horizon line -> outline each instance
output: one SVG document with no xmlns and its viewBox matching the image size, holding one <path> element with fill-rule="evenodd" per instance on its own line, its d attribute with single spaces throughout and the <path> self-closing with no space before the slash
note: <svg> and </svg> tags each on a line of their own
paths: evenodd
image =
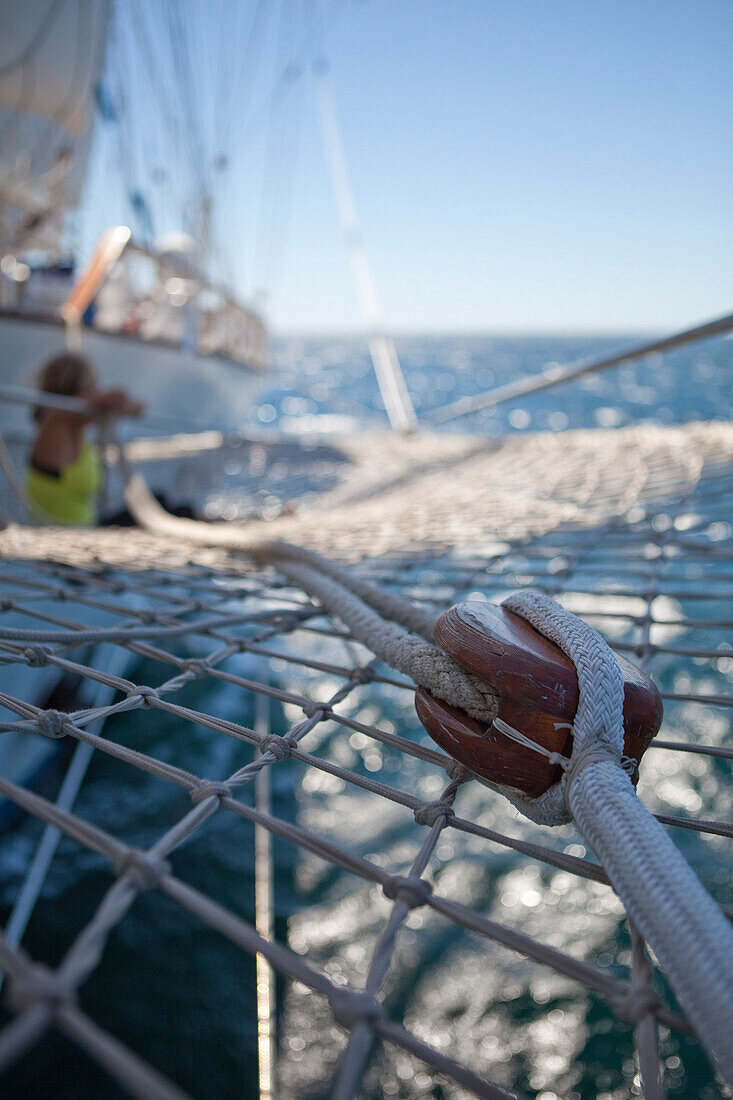
<svg viewBox="0 0 733 1100">
<path fill-rule="evenodd" d="M 606 329 L 469 329 L 452 328 L 443 330 L 410 328 L 381 330 L 379 335 L 396 339 L 419 338 L 528 338 L 532 339 L 553 338 L 592 339 L 600 338 L 621 339 L 655 335 L 668 330 L 664 328 L 649 327 L 645 328 Z M 367 330 L 357 328 L 281 329 L 273 324 L 271 328 L 271 338 L 278 339 L 323 338 L 362 339 L 367 340 L 373 333 Z"/>
</svg>

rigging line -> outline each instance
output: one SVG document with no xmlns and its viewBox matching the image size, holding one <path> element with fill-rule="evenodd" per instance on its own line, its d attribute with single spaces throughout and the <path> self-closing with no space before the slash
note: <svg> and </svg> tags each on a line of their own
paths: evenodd
<svg viewBox="0 0 733 1100">
<path fill-rule="evenodd" d="M 288 67 L 278 75 L 269 91 L 252 111 L 249 117 L 245 119 L 238 131 L 238 149 L 234 155 L 238 155 L 238 151 L 268 116 L 271 101 L 284 99 L 302 77 L 305 71 L 304 60 L 312 55 L 321 38 L 326 34 L 346 7 L 348 0 L 332 0 L 332 3 L 320 20 L 321 26 L 320 32 L 317 24 L 309 36 L 302 41 L 300 50 L 291 63 L 296 65 L 299 70 L 296 79 L 292 79 Z"/>
<path fill-rule="evenodd" d="M 116 59 L 116 71 L 117 81 L 116 98 L 118 118 L 117 131 L 121 171 L 124 177 L 126 192 L 125 197 L 126 203 L 132 207 L 131 196 L 135 190 L 143 191 L 142 181 L 145 171 L 139 160 L 145 156 L 145 146 L 143 141 L 136 142 L 134 138 L 134 121 L 133 114 L 128 107 L 127 88 L 131 96 L 135 94 L 136 83 L 130 80 L 136 55 L 134 37 L 138 40 L 138 52 L 142 53 L 138 36 L 138 22 L 134 18 L 131 23 L 134 30 L 132 34 L 129 26 L 121 25 L 118 37 L 119 50 Z M 151 99 L 157 98 L 156 89 L 144 65 L 135 69 L 146 82 L 151 92 Z M 137 211 L 130 209 L 136 225 Z"/>
<path fill-rule="evenodd" d="M 242 114 L 249 106 L 254 89 L 255 80 L 265 52 L 261 47 L 268 25 L 267 18 L 273 6 L 266 0 L 257 0 L 249 32 L 247 43 L 238 68 L 232 79 L 232 90 L 230 102 L 224 117 L 223 134 L 219 144 L 223 145 L 226 135 L 231 133 L 235 106 L 238 100 L 238 93 L 244 75 L 247 79 L 245 86 L 245 93 L 241 106 Z"/>
<path fill-rule="evenodd" d="M 227 0 L 221 0 L 222 8 L 219 16 L 221 36 L 219 76 L 215 98 L 214 127 L 214 148 L 217 156 L 224 153 L 229 129 L 228 124 L 235 99 L 237 83 L 242 67 L 247 70 L 248 62 L 240 61 L 243 55 L 245 7 L 243 3 L 236 5 L 234 11 L 234 29 L 232 34 L 227 34 L 227 20 L 225 14 L 227 7 Z M 250 38 L 253 29 L 250 25 L 249 34 L 245 37 Z M 256 19 L 258 7 L 252 9 Z"/>
<path fill-rule="evenodd" d="M 282 124 L 278 127 L 276 121 L 278 110 L 273 103 L 269 125 L 269 139 L 263 174 L 255 254 L 255 271 L 259 276 L 257 280 L 260 286 L 272 290 L 275 253 L 278 247 L 282 253 L 286 232 L 287 213 L 289 209 L 294 175 L 294 167 L 302 116 L 303 96 L 296 105 L 291 99 L 293 106 L 299 105 L 301 109 L 296 117 L 294 110 L 288 116 L 282 115 Z M 290 17 L 290 26 L 285 18 L 285 3 L 281 3 L 279 35 L 279 52 L 283 59 L 292 54 L 285 42 L 286 33 L 305 12 L 301 3 Z"/>
<path fill-rule="evenodd" d="M 226 17 L 227 0 L 219 0 L 217 13 L 215 17 L 220 31 L 220 38 L 216 53 L 218 64 L 213 75 L 215 84 L 214 103 L 214 128 L 216 136 L 214 142 L 216 152 L 221 144 L 218 135 L 223 123 L 224 105 L 228 100 L 241 31 L 242 11 L 245 4 L 239 4 L 235 7 L 234 24 L 231 33 L 227 33 L 228 21 Z"/>
<path fill-rule="evenodd" d="M 128 101 L 124 90 L 125 74 L 129 73 L 129 65 L 123 63 L 123 59 L 118 52 L 117 61 L 117 85 L 115 98 L 118 117 L 116 132 L 117 138 L 117 172 L 123 179 L 125 192 L 124 197 L 125 205 L 131 215 L 135 215 L 131 200 L 131 194 L 139 185 L 138 159 L 136 154 L 138 148 L 135 138 L 133 117 L 127 106 Z M 120 50 L 124 49 L 122 35 L 118 39 Z"/>
<path fill-rule="evenodd" d="M 598 359 L 584 360 L 579 363 L 562 366 L 550 365 L 538 374 L 528 376 L 473 397 L 462 398 L 429 414 L 425 418 L 429 424 L 440 424 L 456 418 L 558 385 L 582 376 L 627 363 L 651 354 L 674 349 L 688 343 L 733 331 L 733 313 L 639 346 Z"/>
<path fill-rule="evenodd" d="M 42 45 L 59 13 L 59 9 L 65 5 L 70 0 L 52 0 L 40 25 L 28 45 L 14 58 L 0 66 L 0 80 L 17 68 L 23 66 Z"/>
<path fill-rule="evenodd" d="M 219 0 L 219 8 L 212 20 L 218 28 L 218 36 L 214 39 L 212 49 L 207 51 L 208 69 L 207 85 L 211 92 L 207 99 L 207 105 L 210 111 L 210 118 L 206 129 L 210 139 L 214 179 L 218 174 L 218 160 L 223 148 L 225 109 L 231 95 L 233 75 L 236 63 L 242 31 L 241 26 L 244 3 L 235 5 L 233 13 L 229 9 L 228 0 Z"/>
<path fill-rule="evenodd" d="M 130 57 L 124 68 L 129 72 L 138 56 L 143 64 L 136 70 L 146 82 L 158 107 L 153 117 L 158 133 L 155 144 L 159 148 L 163 148 L 166 137 L 172 153 L 166 174 L 166 207 L 170 204 L 171 192 L 175 191 L 177 204 L 175 218 L 179 219 L 179 211 L 185 209 L 194 186 L 192 174 L 187 164 L 185 170 L 188 177 L 188 184 L 183 180 L 184 168 L 178 155 L 185 149 L 179 119 L 172 105 L 172 99 L 164 79 L 164 66 L 153 58 L 150 43 L 150 38 L 144 5 L 138 5 L 129 22 L 138 50 L 132 47 L 128 50 Z"/>
<path fill-rule="evenodd" d="M 194 176 L 202 190 L 207 187 L 207 167 L 206 148 L 201 125 L 201 120 L 195 106 L 195 71 L 191 63 L 188 39 L 181 13 L 181 8 L 176 2 L 167 6 L 174 67 L 178 77 L 179 91 L 190 134 L 189 150 L 191 154 Z"/>
<path fill-rule="evenodd" d="M 202 123 L 201 112 L 196 110 L 196 102 L 201 103 L 201 93 L 196 91 L 196 68 L 192 65 L 189 39 L 178 4 L 169 4 L 168 9 L 171 41 L 174 49 L 173 61 L 178 77 L 185 114 L 191 137 L 188 147 L 191 154 L 191 164 L 194 180 L 194 192 L 192 196 L 193 213 L 189 221 L 191 230 L 198 243 L 199 263 L 202 269 L 210 271 L 212 258 L 211 221 L 212 196 L 214 191 L 213 166 L 207 150 Z"/>
<path fill-rule="evenodd" d="M 206 149 L 208 181 L 208 189 L 212 207 L 218 196 L 219 174 L 216 168 L 218 148 L 216 139 L 217 109 L 215 92 L 218 78 L 226 73 L 226 54 L 225 43 L 232 33 L 220 10 L 217 16 L 212 10 L 210 18 L 212 27 L 217 27 L 220 35 L 207 34 L 208 19 L 204 18 L 205 25 L 201 26 L 202 6 L 197 4 L 187 28 L 187 35 L 193 60 L 193 73 L 198 83 L 196 102 L 198 106 L 201 130 L 207 145 Z"/>
<path fill-rule="evenodd" d="M 317 105 L 332 186 L 341 225 L 346 241 L 360 309 L 366 325 L 370 353 L 387 415 L 393 430 L 408 432 L 416 429 L 417 419 L 401 368 L 393 340 L 384 330 L 382 314 L 372 270 L 365 250 L 351 182 L 346 162 L 342 135 L 337 114 L 333 86 L 325 59 L 321 59 L 315 68 Z"/>
<path fill-rule="evenodd" d="M 181 124 L 177 131 L 177 141 L 176 150 L 178 162 L 181 167 L 181 176 L 186 178 L 188 191 L 183 207 L 184 211 L 190 206 L 197 187 L 196 154 L 191 150 L 192 132 L 191 121 L 186 125 L 185 117 L 181 116 L 181 106 L 185 110 L 188 101 L 186 93 L 186 80 L 181 78 L 180 65 L 180 50 L 176 29 L 175 16 L 171 6 L 166 4 L 167 21 L 164 25 L 164 31 L 167 35 L 168 52 L 170 57 L 174 100 L 177 105 Z"/>
<path fill-rule="evenodd" d="M 228 101 L 221 104 L 219 115 L 220 122 L 215 151 L 226 156 L 228 168 L 234 158 L 232 151 L 232 136 L 235 106 L 242 117 L 249 108 L 265 53 L 263 46 L 269 25 L 269 17 L 275 6 L 266 0 L 256 0 L 248 30 L 246 44 L 243 53 L 235 43 Z M 215 205 L 213 219 L 214 227 L 212 231 L 215 235 L 220 261 L 228 283 L 234 283 L 231 241 L 228 249 L 221 248 L 220 243 L 231 234 L 230 220 L 223 213 L 223 201 Z M 221 185 L 231 184 L 231 180 L 220 175 L 217 182 Z M 242 267 L 241 257 L 244 250 L 240 250 L 240 276 Z M 235 206 L 236 200 L 230 200 L 230 204 Z M 237 29 L 241 31 L 241 18 Z M 241 6 L 237 10 L 241 17 Z"/>
<path fill-rule="evenodd" d="M 146 6 L 138 0 L 133 0 L 136 11 L 129 21 L 138 44 L 138 48 L 148 80 L 168 125 L 176 136 L 180 138 L 180 124 L 178 116 L 173 106 L 173 95 L 166 86 L 163 66 L 153 56 L 150 43 L 150 34 L 147 27 Z"/>
</svg>

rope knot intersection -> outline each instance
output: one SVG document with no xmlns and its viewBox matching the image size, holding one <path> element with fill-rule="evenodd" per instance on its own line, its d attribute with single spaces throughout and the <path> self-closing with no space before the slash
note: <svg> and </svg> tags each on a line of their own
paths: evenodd
<svg viewBox="0 0 733 1100">
<path fill-rule="evenodd" d="M 44 1002 L 44 1007 L 55 1015 L 64 1005 L 74 1001 L 75 992 L 65 977 L 57 972 L 53 972 L 39 965 L 29 967 L 24 975 L 13 977 L 9 992 L 9 1001 L 12 1008 L 19 1013 L 36 1007 L 40 1002 Z"/>
<path fill-rule="evenodd" d="M 128 692 L 128 697 L 135 696 L 140 696 L 142 699 L 142 704 L 143 708 L 149 708 L 154 707 L 159 698 L 158 690 L 153 687 L 144 685 L 135 687 Z"/>
<path fill-rule="evenodd" d="M 621 756 L 620 752 L 603 743 L 587 739 L 575 748 L 565 770 L 561 783 L 561 787 L 564 803 L 569 813 L 572 813 L 570 806 L 570 794 L 572 786 L 580 773 L 587 767 L 593 764 L 606 763 L 612 763 L 618 767 L 621 763 Z"/>
<path fill-rule="evenodd" d="M 296 745 L 295 741 L 291 738 L 274 735 L 266 735 L 259 741 L 258 746 L 262 754 L 267 752 L 271 753 L 277 761 L 283 760 L 290 756 Z"/>
<path fill-rule="evenodd" d="M 325 704 L 321 703 L 311 702 L 307 703 L 301 704 L 301 708 L 306 718 L 311 719 L 322 713 L 326 709 Z"/>
<path fill-rule="evenodd" d="M 209 672 L 211 667 L 206 660 L 199 658 L 192 658 L 184 662 L 182 666 L 183 671 L 190 674 L 195 678 L 199 678 L 205 675 Z"/>
<path fill-rule="evenodd" d="M 411 909 L 419 907 L 426 904 L 433 891 L 432 884 L 416 876 L 399 876 L 395 875 L 387 879 L 382 886 L 383 893 L 389 899 L 395 901 L 400 900 Z"/>
<path fill-rule="evenodd" d="M 167 860 L 149 854 L 137 849 L 130 849 L 113 862 L 116 874 L 120 877 L 125 876 L 131 880 L 137 891 L 141 892 L 157 888 L 163 878 L 170 873 L 171 867 Z"/>
<path fill-rule="evenodd" d="M 39 668 L 47 665 L 49 658 L 53 656 L 53 651 L 47 647 L 37 644 L 26 647 L 23 651 L 23 655 L 26 659 L 28 666 L 32 668 Z"/>
<path fill-rule="evenodd" d="M 196 805 L 212 797 L 223 798 L 233 797 L 233 791 L 231 787 L 228 783 L 221 781 L 215 782 L 204 782 L 190 791 L 190 797 L 192 802 Z"/>
<path fill-rule="evenodd" d="M 329 996 L 329 1001 L 335 1021 L 345 1029 L 350 1030 L 359 1023 L 364 1023 L 372 1025 L 381 1021 L 383 1015 L 381 1007 L 373 997 L 366 993 L 356 993 L 346 989 L 335 989 Z"/>
<path fill-rule="evenodd" d="M 350 673 L 349 678 L 352 682 L 360 685 L 372 682 L 375 674 L 373 670 L 367 667 L 359 666 L 352 669 Z"/>
<path fill-rule="evenodd" d="M 415 821 L 421 825 L 433 826 L 442 818 L 448 819 L 455 816 L 453 809 L 447 803 L 440 801 L 432 801 L 424 804 L 414 812 Z"/>
<path fill-rule="evenodd" d="M 51 739 L 57 739 L 65 736 L 65 728 L 69 720 L 68 715 L 52 709 L 39 712 L 36 717 L 39 732 L 44 736 Z"/>
<path fill-rule="evenodd" d="M 612 1006 L 617 1016 L 636 1027 L 647 1015 L 655 1013 L 661 1002 L 650 985 L 631 984 L 624 993 L 620 994 L 612 1000 Z"/>
</svg>

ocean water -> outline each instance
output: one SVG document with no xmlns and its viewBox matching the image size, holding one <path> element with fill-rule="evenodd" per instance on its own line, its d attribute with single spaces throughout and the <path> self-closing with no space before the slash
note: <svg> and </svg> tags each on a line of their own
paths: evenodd
<svg viewBox="0 0 733 1100">
<path fill-rule="evenodd" d="M 732 340 L 717 339 L 607 370 L 494 409 L 490 409 L 456 420 L 444 430 L 468 431 L 493 437 L 512 431 L 563 430 L 567 428 L 614 427 L 642 418 L 668 423 L 729 416 L 733 399 L 731 380 Z M 483 393 L 515 379 L 540 372 L 554 364 L 564 365 L 642 344 L 645 337 L 455 337 L 399 337 L 396 348 L 418 419 L 461 397 Z M 304 416 L 342 417 L 347 421 L 384 422 L 383 406 L 365 343 L 357 339 L 310 339 L 281 341 L 274 349 L 276 367 L 272 385 L 259 407 L 257 420 L 293 429 L 303 425 Z"/>
<path fill-rule="evenodd" d="M 274 368 L 250 419 L 256 429 L 280 428 L 309 443 L 311 453 L 305 464 L 292 463 L 290 454 L 276 449 L 241 451 L 234 433 L 230 453 L 221 463 L 214 455 L 206 469 L 205 493 L 210 516 L 232 519 L 277 515 L 284 500 L 322 489 L 338 478 L 339 454 L 328 447 L 329 434 L 384 427 L 387 420 L 365 341 L 359 338 L 316 338 L 279 340 L 273 348 Z M 644 419 L 665 424 L 730 417 L 733 406 L 733 339 L 718 339 L 585 377 L 567 385 L 543 391 L 513 403 L 480 411 L 439 427 L 439 431 L 471 433 L 494 439 L 508 433 L 619 426 Z M 644 343 L 644 337 L 450 337 L 401 337 L 395 344 L 418 420 L 461 397 L 482 393 L 520 377 L 537 374 L 552 364 L 568 364 Z M 200 475 L 192 464 L 182 465 L 174 491 L 180 499 L 202 503 Z M 251 424 L 241 425 L 245 435 Z"/>
<path fill-rule="evenodd" d="M 637 1094 L 631 1028 L 614 1026 L 602 1002 L 546 971 L 417 909 L 402 934 L 386 990 L 388 1015 L 493 1080 L 545 1100 L 619 1100 Z M 154 893 L 143 894 L 111 937 L 101 965 L 79 993 L 90 1015 L 197 1098 L 224 1100 L 257 1097 L 254 965 L 251 959 Z M 643 418 L 668 423 L 730 416 L 733 403 L 733 341 L 719 340 L 595 376 L 459 422 L 451 429 L 496 436 L 508 432 L 618 426 Z M 438 890 L 560 948 L 607 966 L 628 960 L 628 935 L 619 905 L 603 890 L 479 841 L 450 836 L 437 847 L 433 879 Z M 388 908 L 379 892 L 274 839 L 276 934 L 339 982 L 360 984 Z M 358 339 L 283 340 L 275 347 L 275 368 L 252 416 L 255 424 L 298 432 L 382 424 L 384 416 L 367 353 Z M 400 339 L 397 346 L 418 416 L 466 394 L 478 393 L 522 374 L 605 351 L 622 339 L 456 337 Z M 403 874 L 422 837 L 408 814 L 367 795 L 289 761 L 273 769 L 273 811 Z M 252 449 L 233 439 L 230 451 L 207 466 L 207 501 L 217 513 L 235 516 L 276 513 L 284 496 L 306 494 L 337 476 L 338 458 L 326 434 L 314 450 L 313 469 L 293 480 L 286 452 L 263 450 L 252 465 Z M 167 783 L 95 758 L 76 805 L 79 813 L 133 845 L 146 846 L 186 809 L 186 797 Z M 344 1041 L 317 997 L 278 983 L 278 1071 L 281 1100 L 326 1100 L 331 1069 Z M 63 841 L 24 943 L 31 955 L 53 964 L 59 960 L 111 881 L 104 860 Z M 251 921 L 254 896 L 252 830 L 244 821 L 220 813 L 171 859 L 179 875 Z M 114 719 L 114 738 L 202 775 L 227 775 L 251 759 L 251 749 L 159 712 L 144 711 Z M 1 1094 L 9 1100 L 115 1100 L 125 1094 L 67 1041 L 52 1034 L 16 1064 Z M 658 753 L 645 769 L 643 797 L 655 809 L 726 820 L 732 816 L 728 761 Z M 431 769 L 339 728 L 320 727 L 311 751 L 430 799 L 438 794 Z M 467 1094 L 398 1051 L 378 1046 L 364 1083 L 364 1097 L 457 1100 Z M 670 1097 L 718 1100 L 724 1096 L 695 1044 L 665 1032 L 661 1037 Z M 677 829 L 675 838 L 720 901 L 733 902 L 731 842 Z M 409 736 L 421 736 L 412 708 L 395 689 L 369 687 L 348 701 L 344 714 Z M 4 922 L 40 830 L 27 818 L 0 837 L 0 921 Z M 537 837 L 536 831 L 475 783 L 461 791 L 461 814 L 516 836 Z M 668 731 L 722 743 L 732 734 L 725 712 L 679 702 L 667 708 Z M 233 688 L 195 684 L 180 701 L 252 725 L 253 698 Z M 702 673 L 691 661 L 669 656 L 657 671 L 660 686 L 681 691 Z M 303 688 L 303 672 L 276 661 L 268 672 L 281 687 Z M 725 662 L 704 670 L 707 691 L 722 690 L 732 674 Z M 269 718 L 275 733 L 285 730 L 300 714 L 274 704 Z M 552 843 L 580 855 L 578 836 L 567 826 L 554 832 Z M 342 663 L 336 643 L 323 639 L 313 656 Z M 130 674 L 139 683 L 155 682 L 156 668 L 141 665 Z M 313 672 L 308 690 L 324 698 L 329 678 Z M 188 469 L 177 488 L 202 494 Z M 715 642 L 715 631 L 702 628 L 695 642 Z"/>
</svg>

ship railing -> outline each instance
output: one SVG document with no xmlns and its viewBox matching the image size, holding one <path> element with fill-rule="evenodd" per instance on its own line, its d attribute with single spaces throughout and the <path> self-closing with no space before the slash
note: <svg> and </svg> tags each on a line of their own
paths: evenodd
<svg viewBox="0 0 733 1100">
<path fill-rule="evenodd" d="M 141 257 L 155 264 L 154 292 L 133 296 L 122 304 L 129 310 L 118 322 L 92 325 L 109 331 L 129 333 L 146 340 L 146 308 L 151 306 L 162 315 L 168 307 L 180 322 L 176 327 L 180 332 L 172 342 L 182 346 L 190 344 L 203 355 L 220 355 L 258 370 L 265 370 L 268 358 L 268 340 L 265 325 L 257 313 L 238 302 L 225 290 L 204 279 L 188 265 L 179 271 L 166 264 L 152 251 L 134 241 L 128 226 L 116 226 L 105 231 L 99 239 L 88 262 L 74 283 L 66 299 L 57 312 L 67 328 L 67 341 L 71 347 L 79 347 L 84 314 L 93 306 L 119 264 L 127 257 Z M 184 318 L 183 308 L 193 311 L 189 318 Z M 155 301 L 155 292 L 161 293 L 160 301 Z"/>
</svg>

